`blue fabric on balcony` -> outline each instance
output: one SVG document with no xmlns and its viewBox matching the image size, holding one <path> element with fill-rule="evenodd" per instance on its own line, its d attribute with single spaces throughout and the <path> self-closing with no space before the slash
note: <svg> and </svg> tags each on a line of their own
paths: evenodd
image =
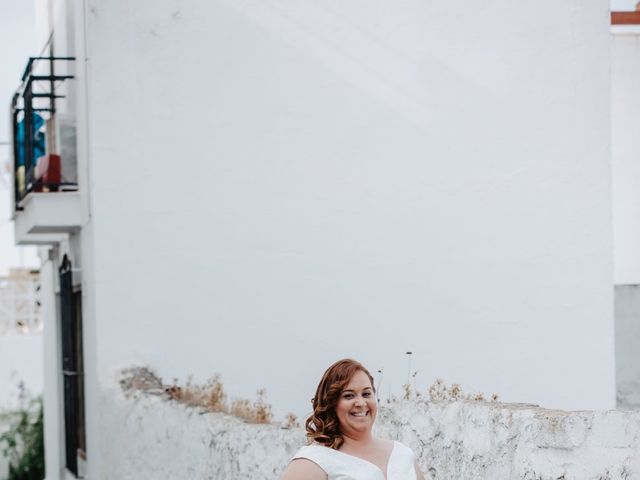
<svg viewBox="0 0 640 480">
<path fill-rule="evenodd" d="M 35 166 L 35 162 L 39 157 L 44 155 L 46 146 L 45 141 L 45 134 L 40 130 L 46 121 L 38 114 L 34 112 L 32 115 L 32 125 L 33 137 L 31 167 Z M 18 122 L 16 135 L 17 155 L 17 160 L 18 166 L 25 166 L 25 132 L 24 119 L 23 121 Z"/>
</svg>

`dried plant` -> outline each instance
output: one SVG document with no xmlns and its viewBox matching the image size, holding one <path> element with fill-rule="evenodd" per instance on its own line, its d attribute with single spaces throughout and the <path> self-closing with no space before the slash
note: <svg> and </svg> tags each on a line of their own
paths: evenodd
<svg viewBox="0 0 640 480">
<path fill-rule="evenodd" d="M 208 381 L 205 387 L 206 392 L 205 395 L 205 406 L 208 411 L 217 412 L 222 412 L 226 411 L 226 396 L 219 374 L 216 374 Z"/>
<path fill-rule="evenodd" d="M 449 399 L 449 395 L 448 390 L 445 384 L 443 379 L 438 378 L 434 382 L 428 389 L 429 398 L 431 402 L 440 401 L 444 401 Z"/>
<path fill-rule="evenodd" d="M 300 424 L 296 415 L 292 413 L 288 413 L 286 416 L 285 420 L 282 425 L 283 430 L 284 429 L 289 429 L 300 428 Z"/>
<path fill-rule="evenodd" d="M 449 388 L 442 379 L 436 379 L 433 384 L 429 387 L 428 392 L 430 401 L 434 402 L 443 401 L 486 401 L 485 397 L 483 393 L 467 394 L 464 393 L 462 387 L 458 384 L 452 384 Z M 491 397 L 491 401 L 496 402 L 498 401 L 498 395 L 494 393 Z"/>
<path fill-rule="evenodd" d="M 266 402 L 266 389 L 259 389 L 257 392 L 257 398 L 253 405 L 255 412 L 255 423 L 266 424 L 271 423 L 273 416 L 271 409 L 271 405 Z"/>
<path fill-rule="evenodd" d="M 234 399 L 232 402 L 230 411 L 231 415 L 247 420 L 248 420 L 253 416 L 252 406 L 249 400 L 245 399 Z"/>
<path fill-rule="evenodd" d="M 411 398 L 412 389 L 411 385 L 407 383 L 402 386 L 403 390 L 403 397 L 402 395 L 403 400 L 410 400 Z"/>
<path fill-rule="evenodd" d="M 252 404 L 249 400 L 243 399 L 237 399 L 232 402 L 230 413 L 244 420 L 249 423 L 264 424 L 268 424 L 272 422 L 273 417 L 270 404 L 266 403 L 266 389 L 259 389 L 257 392 L 257 398 Z"/>
<path fill-rule="evenodd" d="M 235 399 L 229 407 L 227 397 L 219 374 L 215 375 L 203 385 L 194 384 L 193 376 L 189 376 L 185 384 L 180 386 L 178 379 L 174 379 L 172 384 L 164 385 L 159 377 L 147 367 L 133 367 L 122 371 L 120 385 L 127 394 L 136 391 L 142 391 L 150 393 L 163 393 L 171 400 L 178 402 L 191 407 L 201 408 L 208 412 L 220 412 L 234 415 L 250 423 L 270 424 L 273 418 L 271 405 L 266 402 L 266 389 L 257 390 L 257 397 L 254 402 L 244 399 Z"/>
<path fill-rule="evenodd" d="M 452 400 L 456 401 L 461 399 L 463 394 L 462 389 L 460 385 L 456 383 L 457 384 L 452 384 L 452 385 L 449 390 L 449 395 Z"/>
<path fill-rule="evenodd" d="M 226 396 L 218 375 L 216 375 L 204 385 L 200 385 L 194 384 L 192 376 L 189 376 L 187 381 L 184 386 L 177 385 L 178 382 L 174 380 L 174 384 L 164 388 L 170 399 L 194 407 L 200 407 L 212 412 L 222 412 L 226 411 L 225 400 Z"/>
</svg>

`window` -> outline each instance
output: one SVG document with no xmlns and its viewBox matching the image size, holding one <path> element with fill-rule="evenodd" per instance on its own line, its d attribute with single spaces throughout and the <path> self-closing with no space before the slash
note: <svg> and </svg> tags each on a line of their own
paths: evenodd
<svg viewBox="0 0 640 480">
<path fill-rule="evenodd" d="M 60 278 L 60 308 L 62 351 L 62 367 L 64 394 L 64 410 L 66 465 L 67 469 L 75 475 L 79 475 L 78 458 L 85 460 L 86 444 L 84 404 L 84 387 L 83 362 L 81 290 L 73 288 L 71 263 L 65 254 L 59 270 Z"/>
</svg>

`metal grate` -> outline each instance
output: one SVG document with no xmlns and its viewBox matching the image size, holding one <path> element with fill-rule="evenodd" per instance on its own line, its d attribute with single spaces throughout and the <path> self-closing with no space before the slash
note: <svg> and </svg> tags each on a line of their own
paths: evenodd
<svg viewBox="0 0 640 480">
<path fill-rule="evenodd" d="M 65 435 L 66 466 L 69 471 L 78 477 L 78 456 L 84 458 L 85 450 L 84 391 L 83 370 L 81 304 L 81 292 L 73 290 L 71 262 L 65 254 L 59 270 L 60 278 L 60 294 L 62 349 L 62 361 L 64 392 Z"/>
<path fill-rule="evenodd" d="M 22 200 L 29 192 L 45 190 L 50 191 L 57 191 L 61 189 L 77 189 L 77 182 L 60 179 L 60 165 L 51 168 L 56 172 L 56 180 L 45 180 L 36 176 L 36 169 L 39 159 L 47 154 L 55 154 L 60 153 L 52 151 L 53 145 L 46 146 L 46 132 L 47 122 L 55 117 L 56 107 L 56 100 L 65 97 L 56 94 L 56 85 L 67 80 L 73 79 L 74 75 L 64 75 L 56 74 L 54 66 L 58 62 L 72 62 L 75 57 L 30 57 L 22 79 L 22 83 L 12 98 L 11 108 L 13 132 L 14 180 L 15 209 L 20 210 Z M 48 74 L 35 74 L 34 69 L 39 61 L 48 62 Z M 34 91 L 34 87 L 40 89 L 45 91 Z"/>
</svg>

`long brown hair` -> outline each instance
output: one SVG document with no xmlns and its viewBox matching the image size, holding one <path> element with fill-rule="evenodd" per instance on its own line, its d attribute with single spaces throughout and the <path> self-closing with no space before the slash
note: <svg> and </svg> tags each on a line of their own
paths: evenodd
<svg viewBox="0 0 640 480">
<path fill-rule="evenodd" d="M 312 402 L 313 406 L 313 412 L 305 422 L 309 443 L 315 442 L 334 449 L 339 449 L 344 442 L 335 410 L 335 406 L 343 390 L 357 371 L 363 371 L 369 378 L 375 391 L 373 378 L 367 369 L 360 363 L 351 359 L 343 359 L 336 362 L 327 369 L 321 379 Z"/>
</svg>

